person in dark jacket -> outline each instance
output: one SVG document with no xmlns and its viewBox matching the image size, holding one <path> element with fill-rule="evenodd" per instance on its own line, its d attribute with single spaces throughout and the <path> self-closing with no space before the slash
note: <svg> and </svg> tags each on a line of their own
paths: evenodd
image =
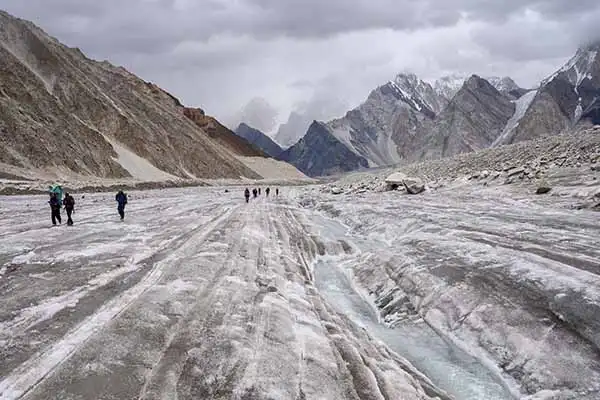
<svg viewBox="0 0 600 400">
<path fill-rule="evenodd" d="M 258 194 L 258 191 L 255 187 L 252 192 L 253 192 L 253 197 L 256 198 Z"/>
<path fill-rule="evenodd" d="M 279 196 L 279 189 L 278 188 L 274 189 L 276 190 L 276 196 Z"/>
<path fill-rule="evenodd" d="M 58 195 L 55 193 L 51 193 L 49 202 L 51 210 L 51 215 L 52 223 L 53 225 L 57 225 L 57 220 L 59 224 L 62 224 L 60 211 L 61 209 L 61 205 L 59 200 L 58 199 Z"/>
<path fill-rule="evenodd" d="M 258 195 L 261 195 L 261 188 L 258 188 Z"/>
<path fill-rule="evenodd" d="M 246 188 L 244 194 L 246 202 L 247 203 L 249 202 L 250 194 L 250 192 L 248 188 Z"/>
<path fill-rule="evenodd" d="M 125 206 L 127 203 L 127 196 L 123 191 L 119 191 L 116 196 L 115 199 L 117 201 L 118 205 L 118 212 L 120 216 L 122 222 L 123 219 L 124 220 L 125 213 L 124 212 Z"/>
<path fill-rule="evenodd" d="M 75 201 L 73 197 L 68 193 L 66 193 L 63 202 L 67 215 L 68 219 L 67 224 L 69 226 L 73 225 L 72 215 L 74 210 Z"/>
<path fill-rule="evenodd" d="M 271 188 L 267 187 L 265 193 L 266 191 L 266 196 L 268 197 L 270 193 L 270 189 Z"/>
</svg>

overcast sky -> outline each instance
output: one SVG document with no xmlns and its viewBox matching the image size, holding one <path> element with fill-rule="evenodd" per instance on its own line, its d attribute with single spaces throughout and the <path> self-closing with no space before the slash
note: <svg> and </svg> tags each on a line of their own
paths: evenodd
<svg viewBox="0 0 600 400">
<path fill-rule="evenodd" d="M 563 64 L 581 43 L 600 37 L 600 0 L 208 0 L 0 0 L 0 7 L 17 16 L 31 20 L 67 45 L 80 47 L 88 56 L 120 65 L 170 91 L 187 105 L 198 106 L 227 123 L 232 123 L 237 113 L 245 107 L 250 118 L 258 118 L 259 129 L 274 129 L 278 122 L 284 122 L 293 109 L 318 110 L 320 119 L 342 115 L 347 107 L 358 105 L 371 90 L 403 71 L 411 71 L 427 81 L 451 73 L 477 73 L 481 75 L 509 75 L 524 87 L 532 86 Z"/>
</svg>

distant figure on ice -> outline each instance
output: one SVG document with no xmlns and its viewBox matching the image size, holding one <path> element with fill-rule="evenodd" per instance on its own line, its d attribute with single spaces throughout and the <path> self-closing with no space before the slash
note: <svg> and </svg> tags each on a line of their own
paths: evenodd
<svg viewBox="0 0 600 400">
<path fill-rule="evenodd" d="M 250 192 L 248 188 L 246 188 L 244 194 L 244 196 L 247 204 L 249 202 L 250 194 Z"/>
<path fill-rule="evenodd" d="M 266 188 L 266 196 L 268 197 L 270 193 L 270 188 L 268 188 L 270 187 Z"/>
<path fill-rule="evenodd" d="M 66 224 L 70 226 L 73 225 L 72 215 L 74 210 L 75 201 L 73 197 L 68 193 L 66 193 L 63 202 L 67 215 L 68 219 Z"/>
<path fill-rule="evenodd" d="M 253 193 L 253 197 L 256 198 L 258 194 L 258 191 L 255 187 L 252 192 Z"/>
<path fill-rule="evenodd" d="M 62 224 L 60 211 L 61 209 L 61 204 L 56 193 L 52 192 L 51 194 L 50 192 L 50 199 L 48 203 L 50 204 L 52 224 L 57 226 L 57 220 L 59 224 Z"/>
<path fill-rule="evenodd" d="M 117 193 L 117 194 L 115 198 L 118 204 L 118 212 L 122 222 L 124 219 L 125 214 L 124 212 L 125 206 L 127 203 L 127 196 L 122 190 Z"/>
<path fill-rule="evenodd" d="M 276 190 L 276 196 L 279 196 L 279 189 L 278 188 L 274 189 Z"/>
<path fill-rule="evenodd" d="M 258 188 L 258 195 L 261 195 L 261 188 Z"/>
</svg>

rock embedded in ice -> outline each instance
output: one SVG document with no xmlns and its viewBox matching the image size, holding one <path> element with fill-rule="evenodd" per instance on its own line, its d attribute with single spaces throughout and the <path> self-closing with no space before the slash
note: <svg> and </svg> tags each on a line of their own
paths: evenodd
<svg viewBox="0 0 600 400">
<path fill-rule="evenodd" d="M 540 195 L 542 194 L 546 194 L 548 193 L 553 189 L 547 185 L 541 185 L 537 187 L 536 194 Z"/>
</svg>

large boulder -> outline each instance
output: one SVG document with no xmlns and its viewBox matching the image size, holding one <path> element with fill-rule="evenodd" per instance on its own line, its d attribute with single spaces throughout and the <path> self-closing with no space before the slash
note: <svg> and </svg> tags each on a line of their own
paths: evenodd
<svg viewBox="0 0 600 400">
<path fill-rule="evenodd" d="M 401 187 L 404 187 L 409 194 L 417 194 L 422 193 L 425 189 L 425 185 L 421 179 L 413 177 L 409 177 L 402 173 L 397 172 L 388 176 L 385 180 L 388 190 L 396 190 Z"/>
<path fill-rule="evenodd" d="M 421 179 L 417 178 L 406 178 L 403 183 L 405 188 L 406 188 L 407 193 L 415 195 L 415 194 L 419 194 L 425 191 L 425 185 L 423 181 Z"/>
</svg>

